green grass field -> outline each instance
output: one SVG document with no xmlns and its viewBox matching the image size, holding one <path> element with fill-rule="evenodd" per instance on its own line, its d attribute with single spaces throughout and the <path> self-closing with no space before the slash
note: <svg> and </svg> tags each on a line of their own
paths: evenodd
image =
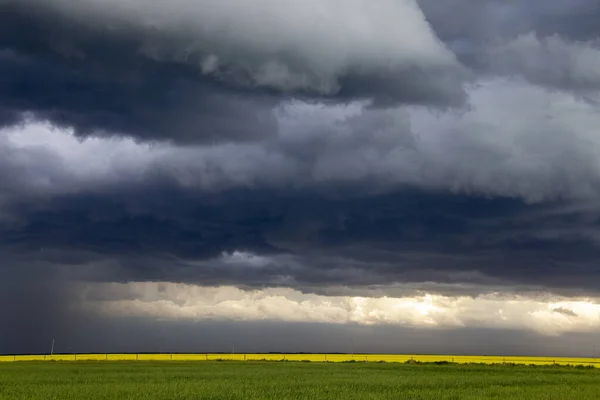
<svg viewBox="0 0 600 400">
<path fill-rule="evenodd" d="M 139 361 L 135 362 L 23 362 L 0 364 L 0 399 L 13 400 L 111 399 L 146 400 L 237 399 L 242 400 L 265 399 L 281 400 L 290 399 L 411 399 L 558 399 L 598 399 L 600 395 L 600 370 L 550 366 L 446 365 L 418 365 L 375 363 L 235 362 L 157 362 Z"/>
</svg>

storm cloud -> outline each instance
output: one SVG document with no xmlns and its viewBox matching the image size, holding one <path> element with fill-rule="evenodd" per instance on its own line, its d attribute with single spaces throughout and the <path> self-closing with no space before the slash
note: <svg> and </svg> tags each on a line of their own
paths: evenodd
<svg viewBox="0 0 600 400">
<path fill-rule="evenodd" d="M 312 7 L 304 2 L 238 1 L 234 4 L 210 1 L 147 2 L 87 1 L 77 3 L 49 0 L 17 1 L 5 0 L 0 3 L 0 53 L 2 78 L 0 121 L 7 125 L 30 117 L 73 129 L 79 135 L 106 134 L 130 135 L 145 139 L 202 142 L 259 140 L 276 134 L 273 109 L 279 99 L 293 96 L 339 100 L 372 99 L 378 104 L 419 103 L 443 107 L 460 105 L 466 99 L 461 83 L 468 76 L 454 56 L 434 35 L 416 3 L 388 1 L 377 5 L 362 0 L 341 4 L 335 1 L 320 1 Z"/>
<path fill-rule="evenodd" d="M 543 2 L 391 0 L 379 1 L 195 1 L 37 0 L 0 0 L 0 318 L 10 329 L 0 328 L 0 352 L 42 352 L 50 338 L 58 336 L 69 351 L 173 351 L 180 336 L 188 351 L 222 350 L 233 342 L 249 351 L 279 351 L 289 345 L 301 351 L 337 351 L 335 339 L 325 341 L 331 350 L 299 338 L 270 343 L 240 335 L 217 341 L 219 334 L 234 328 L 258 333 L 263 323 L 265 340 L 293 329 L 334 339 L 341 331 L 361 335 L 365 351 L 411 351 L 394 347 L 395 329 L 420 349 L 460 353 L 546 352 L 562 339 L 560 353 L 585 354 L 567 335 L 579 335 L 587 341 L 600 327 L 600 266 L 600 137 L 596 134 L 600 121 L 599 33 L 591 18 L 600 11 L 595 1 Z M 192 332 L 200 327 L 210 333 L 211 350 L 193 339 Z M 481 337 L 503 333 L 510 338 L 488 348 Z M 466 338 L 481 340 L 468 351 Z M 72 320 L 85 321 L 85 326 L 73 330 Z M 518 340 L 538 346 L 519 347 Z"/>
</svg>

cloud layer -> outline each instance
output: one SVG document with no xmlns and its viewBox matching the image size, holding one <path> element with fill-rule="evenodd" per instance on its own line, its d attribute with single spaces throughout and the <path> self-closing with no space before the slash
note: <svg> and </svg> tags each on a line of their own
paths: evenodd
<svg viewBox="0 0 600 400">
<path fill-rule="evenodd" d="M 600 326 L 600 306 L 595 299 L 584 299 L 508 297 L 496 294 L 479 297 L 450 297 L 426 294 L 418 296 L 397 298 L 391 297 L 352 297 L 311 295 L 288 289 L 276 288 L 257 291 L 245 291 L 232 287 L 204 287 L 178 284 L 133 282 L 128 284 L 113 284 L 88 287 L 83 297 L 91 299 L 84 305 L 92 311 L 127 317 L 137 317 L 144 316 L 158 319 L 265 321 L 275 321 L 375 325 L 385 324 L 438 329 L 473 327 L 503 329 L 527 329 L 545 335 L 557 335 L 568 332 L 595 332 Z"/>
<path fill-rule="evenodd" d="M 376 4 L 362 0 L 340 3 L 334 0 L 312 2 L 237 1 L 233 4 L 213 1 L 178 1 L 167 4 L 161 2 L 96 0 L 73 3 L 59 0 L 4 1 L 0 3 L 1 47 L 2 99 L 1 122 L 11 124 L 28 116 L 73 129 L 79 134 L 121 134 L 157 140 L 174 140 L 187 142 L 238 141 L 257 140 L 274 134 L 273 109 L 278 99 L 295 95 L 308 98 L 369 99 L 381 104 L 418 103 L 444 106 L 461 104 L 465 98 L 461 84 L 466 75 L 452 53 L 436 38 L 414 0 L 387 1 Z"/>
<path fill-rule="evenodd" d="M 0 0 L 0 197 L 0 283 L 1 304 L 21 304 L 21 308 L 0 308 L 0 319 L 10 321 L 16 332 L 0 332 L 0 342 L 20 349 L 38 346 L 41 339 L 20 334 L 41 321 L 40 336 L 69 335 L 68 320 L 84 316 L 91 327 L 131 318 L 124 329 L 134 333 L 167 317 L 185 336 L 194 323 L 218 331 L 230 323 L 253 328 L 266 321 L 286 332 L 291 324 L 313 332 L 357 327 L 375 337 L 392 329 L 435 331 L 436 341 L 453 330 L 468 338 L 491 332 L 545 338 L 545 346 L 554 343 L 549 335 L 588 334 L 598 328 L 600 185 L 600 98 L 598 4 L 593 0 L 529 2 L 401 0 L 240 1 L 176 0 L 171 2 L 98 0 Z"/>
<path fill-rule="evenodd" d="M 595 128 L 600 121 L 599 107 L 591 98 L 584 99 L 572 94 L 553 91 L 516 80 L 494 79 L 484 81 L 469 91 L 471 106 L 467 111 L 437 113 L 411 106 L 388 109 L 371 109 L 365 102 L 355 102 L 342 106 L 328 106 L 322 103 L 286 102 L 278 107 L 274 116 L 278 128 L 276 137 L 256 143 L 238 143 L 204 146 L 181 146 L 141 143 L 125 138 L 77 140 L 73 130 L 57 130 L 46 124 L 32 123 L 16 129 L 6 128 L 3 135 L 4 170 L 50 180 L 53 173 L 62 177 L 44 189 L 32 180 L 7 181 L 11 187 L 22 186 L 19 190 L 40 193 L 46 190 L 59 194 L 69 194 L 71 186 L 81 190 L 100 189 L 120 184 L 148 186 L 163 178 L 184 189 L 209 192 L 219 192 L 235 189 L 308 189 L 327 186 L 356 186 L 363 190 L 391 191 L 407 186 L 465 194 L 521 198 L 529 203 L 564 198 L 573 200 L 593 198 L 597 195 L 600 172 L 597 155 L 600 147 Z"/>
<path fill-rule="evenodd" d="M 72 132 L 53 129 L 42 123 L 3 131 L 2 223 L 0 233 L 6 242 L 23 249 L 53 251 L 63 257 L 71 251 L 83 251 L 90 260 L 109 260 L 122 272 L 113 279 L 154 279 L 258 286 L 280 284 L 282 280 L 295 287 L 342 285 L 358 287 L 385 282 L 416 282 L 457 283 L 469 276 L 470 283 L 513 287 L 537 285 L 555 290 L 571 289 L 596 290 L 590 277 L 598 275 L 594 260 L 598 255 L 597 209 L 594 205 L 599 178 L 596 105 L 572 95 L 514 81 L 501 79 L 483 82 L 469 93 L 473 106 L 469 111 L 436 113 L 410 106 L 387 110 L 371 109 L 359 102 L 346 106 L 329 106 L 291 102 L 282 104 L 277 115 L 280 132 L 276 138 L 256 144 L 227 144 L 204 146 L 138 143 L 128 138 L 77 138 Z M 219 255 L 239 251 L 268 256 L 263 267 L 244 271 L 222 262 Z M 141 263 L 154 266 L 139 269 Z"/>
</svg>

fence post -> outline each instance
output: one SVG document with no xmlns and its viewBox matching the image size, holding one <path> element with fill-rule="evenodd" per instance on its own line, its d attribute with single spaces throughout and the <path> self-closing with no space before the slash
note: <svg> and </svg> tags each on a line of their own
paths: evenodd
<svg viewBox="0 0 600 400">
<path fill-rule="evenodd" d="M 207 362 L 208 360 L 208 354 L 205 354 L 205 358 Z"/>
<path fill-rule="evenodd" d="M 327 362 L 327 354 L 324 355 L 325 362 Z"/>
<path fill-rule="evenodd" d="M 136 361 L 139 360 L 139 354 L 136 354 Z"/>
<path fill-rule="evenodd" d="M 74 354 L 74 361 L 78 360 L 77 359 L 77 354 Z"/>
<path fill-rule="evenodd" d="M 13 361 L 17 362 L 16 361 L 16 355 L 13 356 Z"/>
<path fill-rule="evenodd" d="M 105 360 L 108 360 L 108 352 L 105 356 Z"/>
<path fill-rule="evenodd" d="M 171 352 L 170 356 L 170 360 L 174 359 L 173 358 L 173 354 Z"/>
<path fill-rule="evenodd" d="M 46 361 L 46 355 L 44 355 L 44 361 Z"/>
<path fill-rule="evenodd" d="M 244 354 L 244 361 L 246 361 L 246 354 Z"/>
</svg>

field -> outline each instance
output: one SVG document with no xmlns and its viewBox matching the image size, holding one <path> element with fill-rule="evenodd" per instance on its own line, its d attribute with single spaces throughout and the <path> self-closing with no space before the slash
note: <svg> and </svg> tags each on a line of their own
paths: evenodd
<svg viewBox="0 0 600 400">
<path fill-rule="evenodd" d="M 383 362 L 402 363 L 412 360 L 425 363 L 436 362 L 449 362 L 463 364 L 477 363 L 494 364 L 561 365 L 586 365 L 600 368 L 600 359 L 592 358 L 529 357 L 476 356 L 444 355 L 415 355 L 349 354 L 56 354 L 52 356 L 46 355 L 32 355 L 0 356 L 0 362 L 23 361 L 152 361 L 249 361 L 300 361 L 323 362 Z"/>
<path fill-rule="evenodd" d="M 561 399 L 597 399 L 600 392 L 600 370 L 591 368 L 570 368 L 555 366 L 536 367 L 501 365 L 452 365 L 377 363 L 328 363 L 232 361 L 228 362 L 152 362 L 148 361 L 128 362 L 93 362 L 21 362 L 0 364 L 0 399 L 21 400 L 50 400 L 89 399 L 171 400 L 212 399 L 235 400 L 338 399 L 342 400 L 365 399 L 377 400 L 382 399 L 438 400 L 451 399 Z"/>
</svg>

